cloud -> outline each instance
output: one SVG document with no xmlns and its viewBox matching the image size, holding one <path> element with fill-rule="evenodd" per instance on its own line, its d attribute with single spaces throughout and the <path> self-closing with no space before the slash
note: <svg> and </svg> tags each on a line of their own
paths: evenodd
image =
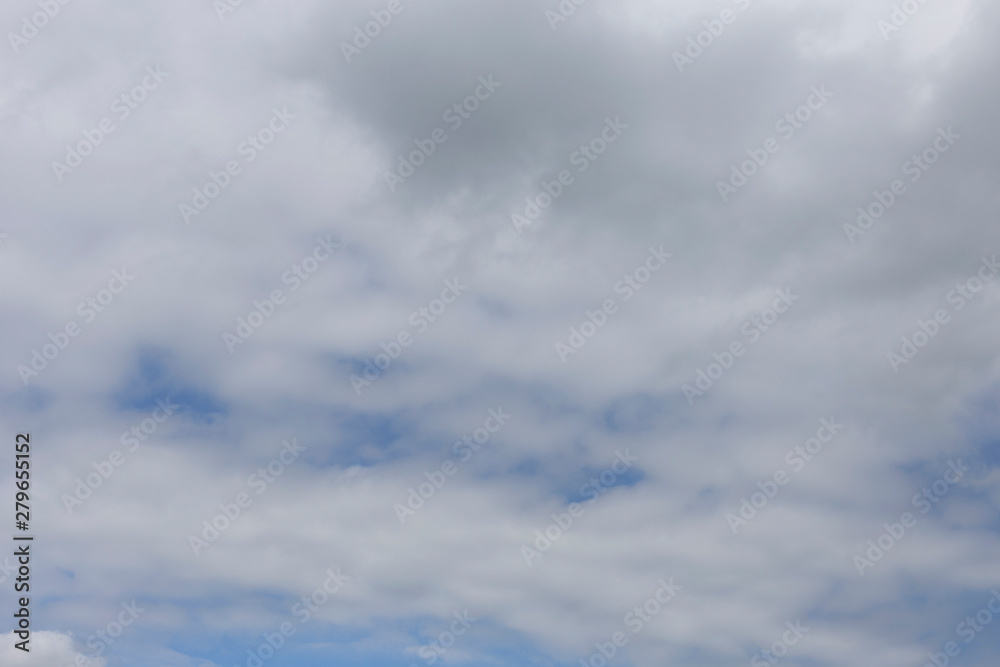
<svg viewBox="0 0 1000 667">
<path fill-rule="evenodd" d="M 0 636 L 0 657 L 4 665 L 31 667 L 68 667 L 73 664 L 79 667 L 106 667 L 107 661 L 103 658 L 89 656 L 75 649 L 72 635 L 49 631 L 36 631 L 31 634 L 28 652 L 21 651 L 13 646 L 21 640 L 12 632 Z"/>
<path fill-rule="evenodd" d="M 220 17 L 213 3 L 69 3 L 0 62 L 0 278 L 9 286 L 1 303 L 0 418 L 8 433 L 31 431 L 38 547 L 32 563 L 35 642 L 69 662 L 74 638 L 106 635 L 133 600 L 146 610 L 107 647 L 108 664 L 243 664 L 288 622 L 293 630 L 268 664 L 410 664 L 465 610 L 479 618 L 441 660 L 497 664 L 576 665 L 625 627 L 620 664 L 734 664 L 771 649 L 798 620 L 811 629 L 782 658 L 788 663 L 914 666 L 955 638 L 955 626 L 983 606 L 997 582 L 997 282 L 969 283 L 999 249 L 995 91 L 997 7 L 983 0 L 923 6 L 884 39 L 878 21 L 891 20 L 892 4 L 750 0 L 705 6 L 677 1 L 585 2 L 551 26 L 559 2 L 415 2 L 358 4 L 244 2 Z M 908 510 L 919 521 L 861 577 L 852 561 Z M 684 588 L 633 637 L 625 620 L 670 577 Z M 913 501 L 959 458 L 970 471 L 924 515 Z M 905 364 L 889 358 L 942 308 L 950 318 Z M 304 621 L 302 611 L 333 567 L 352 578 Z M 24 1 L 0 11 L 0 24 L 17 35 L 40 9 Z M 968 665 L 988 665 L 997 643 L 984 633 L 962 650 Z M 844 425 L 821 451 L 809 450 L 823 419 Z M 600 477 L 626 449 L 638 460 L 627 476 Z M 875 201 L 886 209 L 856 235 L 846 232 Z M 305 448 L 293 464 L 268 469 L 292 440 Z M 500 430 L 477 442 L 493 409 L 511 415 Z M 728 516 L 739 513 L 753 514 L 734 536 Z M 14 493 L 14 477 L 0 467 L 2 494 Z M 780 471 L 789 480 L 756 508 Z M 528 567 L 521 552 L 527 544 L 541 553 Z M 929 154 L 940 131 L 955 140 Z M 467 285 L 452 302 L 445 285 Z M 584 512 L 561 526 L 576 501 Z M 191 535 L 211 545 L 194 554 Z M 396 505 L 415 511 L 401 523 Z"/>
</svg>

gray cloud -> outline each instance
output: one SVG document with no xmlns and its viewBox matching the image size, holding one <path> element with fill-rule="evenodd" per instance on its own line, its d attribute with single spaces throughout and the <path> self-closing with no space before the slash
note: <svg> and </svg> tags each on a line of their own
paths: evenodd
<svg viewBox="0 0 1000 667">
<path fill-rule="evenodd" d="M 409 660 L 463 608 L 481 618 L 447 660 L 576 665 L 621 628 L 625 615 L 671 576 L 684 588 L 614 659 L 625 665 L 746 663 L 800 618 L 811 629 L 783 660 L 790 664 L 919 665 L 954 636 L 953 628 L 996 588 L 996 286 L 990 281 L 960 308 L 947 296 L 1000 249 L 996 225 L 996 6 L 980 1 L 925 5 L 886 40 L 878 30 L 893 4 L 770 2 L 585 2 L 553 31 L 545 15 L 557 2 L 410 2 L 348 63 L 340 47 L 386 3 L 283 5 L 246 0 L 221 21 L 211 3 L 69 3 L 22 48 L 0 60 L 0 228 L 3 277 L 2 420 L 8 433 L 32 431 L 39 535 L 37 627 L 66 661 L 123 601 L 142 599 L 150 611 L 109 655 L 191 665 L 238 660 L 336 565 L 354 579 L 316 614 L 309 638 L 328 660 Z M 308 449 L 199 557 L 186 538 L 247 487 L 247 478 L 293 436 Z M 640 457 L 635 470 L 598 498 L 531 568 L 519 554 L 625 447 Z M 735 536 L 725 519 L 831 416 L 846 426 Z M 500 405 L 512 419 L 402 526 L 393 509 Z M 71 515 L 62 500 L 167 395 L 180 407 Z M 863 578 L 851 560 L 907 510 L 919 521 Z M 968 476 L 924 516 L 911 500 L 959 457 L 970 466 Z M 886 358 L 942 307 L 952 319 L 896 373 Z M 223 337 L 276 289 L 287 299 L 231 355 Z M 844 231 L 896 178 L 907 191 L 852 244 Z M 618 308 L 564 364 L 555 348 L 609 298 Z M 738 15 L 682 72 L 673 58 L 727 7 Z M 781 147 L 724 202 L 717 186 L 771 138 Z M 52 167 L 106 118 L 116 126 L 61 182 Z M 438 129 L 448 137 L 393 191 L 384 176 Z M 520 234 L 512 220 L 565 169 L 574 179 Z M 413 339 L 359 396 L 350 382 L 404 331 Z M 319 237 L 337 240 L 340 250 L 293 290 L 287 272 L 311 255 Z M 240 168 L 188 225 L 178 210 L 231 162 Z M 683 394 L 736 340 L 746 347 L 691 406 Z M 917 180 L 905 165 L 948 127 L 960 136 Z M 156 66 L 169 74 L 123 119 L 113 105 Z M 616 287 L 645 263 L 651 245 L 673 256 L 630 296 Z M 778 124 L 822 85 L 833 95 L 790 135 Z M 457 128 L 446 114 L 482 86 L 480 76 L 500 83 Z M 123 267 L 136 278 L 91 318 L 85 308 Z M 773 325 L 744 327 L 774 302 L 776 289 L 801 297 Z M 615 118 L 628 127 L 592 161 L 582 151 Z M 276 108 L 295 116 L 261 149 L 240 148 L 267 128 Z M 3 11 L 0 24 L 15 32 L 38 5 L 21 1 Z M 962 650 L 967 664 L 988 664 L 995 641 L 984 637 Z M 469 287 L 438 315 L 433 307 L 447 279 Z M 80 330 L 48 360 L 43 348 L 72 321 Z M 24 382 L 35 350 L 46 364 Z"/>
</svg>

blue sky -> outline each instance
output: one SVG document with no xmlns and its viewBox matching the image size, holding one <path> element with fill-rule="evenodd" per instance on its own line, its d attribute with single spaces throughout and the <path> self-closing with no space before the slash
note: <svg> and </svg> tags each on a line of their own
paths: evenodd
<svg viewBox="0 0 1000 667">
<path fill-rule="evenodd" d="M 268 2 L 13 0 L 0 13 L 8 51 L 0 60 L 0 317 L 0 423 L 7 438 L 32 433 L 32 653 L 17 651 L 10 612 L 0 622 L 2 667 L 378 667 L 783 666 L 921 667 L 929 662 L 992 667 L 1000 645 L 993 616 L 1000 613 L 1000 453 L 997 183 L 997 4 L 982 0 L 928 3 L 846 0 L 587 0 Z M 0 608 L 13 606 L 12 571 L 0 555 Z M 272 655 L 254 655 L 285 622 L 295 630 Z M 0 463 L 0 497 L 12 497 L 15 477 Z"/>
</svg>

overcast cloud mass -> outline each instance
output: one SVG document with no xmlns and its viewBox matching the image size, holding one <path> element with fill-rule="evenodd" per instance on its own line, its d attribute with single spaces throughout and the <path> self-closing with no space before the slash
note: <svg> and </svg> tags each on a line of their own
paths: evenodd
<svg viewBox="0 0 1000 667">
<path fill-rule="evenodd" d="M 31 433 L 31 652 L 18 650 L 15 541 L 0 549 L 0 665 L 42 667 L 485 667 L 722 666 L 995 667 L 1000 649 L 1000 408 L 1000 226 L 999 4 L 990 0 L 353 0 L 349 2 L 12 0 L 0 10 L 0 201 L 2 494 L 8 535 L 14 536 L 14 436 Z"/>
</svg>

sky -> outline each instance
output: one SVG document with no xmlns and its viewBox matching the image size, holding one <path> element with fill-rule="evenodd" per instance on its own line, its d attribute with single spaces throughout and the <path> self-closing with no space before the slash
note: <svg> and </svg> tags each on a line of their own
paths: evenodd
<svg viewBox="0 0 1000 667">
<path fill-rule="evenodd" d="M 30 652 L 18 649 L 15 541 L 0 549 L 0 665 L 19 667 L 578 667 L 726 666 L 993 667 L 1000 647 L 993 616 L 1000 613 L 1000 357 L 1000 269 L 997 3 L 986 0 L 712 0 L 371 0 L 346 2 L 11 0 L 0 11 L 0 318 L 0 423 L 4 440 L 0 490 L 13 516 L 15 436 L 30 433 Z M 2 540 L 26 534 L 10 515 Z"/>
</svg>

